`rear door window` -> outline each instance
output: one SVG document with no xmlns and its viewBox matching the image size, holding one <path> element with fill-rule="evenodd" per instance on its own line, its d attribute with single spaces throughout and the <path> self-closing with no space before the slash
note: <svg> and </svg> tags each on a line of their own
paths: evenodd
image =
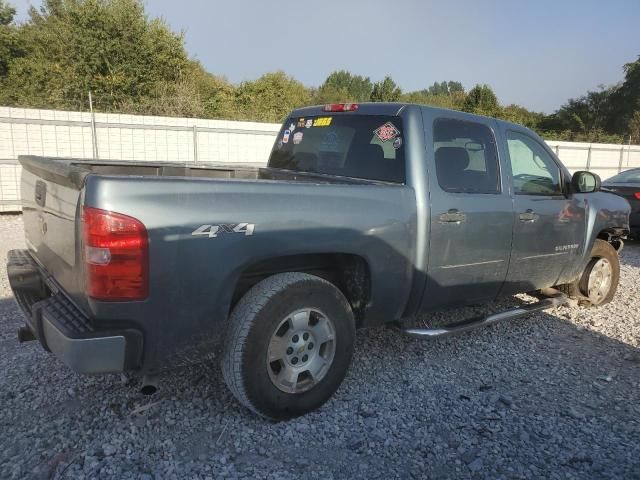
<svg viewBox="0 0 640 480">
<path fill-rule="evenodd" d="M 444 191 L 454 193 L 487 194 L 500 194 L 499 167 L 495 138 L 490 128 L 483 124 L 455 119 L 442 118 L 435 121 L 433 129 L 434 135 L 434 147 L 437 179 L 439 185 Z"/>
<path fill-rule="evenodd" d="M 335 115 L 330 114 L 304 117 L 289 117 L 278 135 L 269 160 L 269 167 L 298 171 L 351 177 L 397 183 L 405 183 L 404 140 L 401 117 L 392 116 L 345 114 Z"/>
</svg>

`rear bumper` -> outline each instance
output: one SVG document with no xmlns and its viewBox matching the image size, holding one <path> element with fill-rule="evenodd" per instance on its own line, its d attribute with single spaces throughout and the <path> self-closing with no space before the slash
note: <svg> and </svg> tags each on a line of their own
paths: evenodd
<svg viewBox="0 0 640 480">
<path fill-rule="evenodd" d="M 55 282 L 34 260 L 27 250 L 13 250 L 8 253 L 7 271 L 11 287 L 18 303 L 25 315 L 27 325 L 44 349 L 52 353 L 71 369 L 81 373 L 96 373 L 119 372 L 139 368 L 143 342 L 141 332 L 130 328 L 96 329 L 90 320 L 71 301 Z"/>
</svg>

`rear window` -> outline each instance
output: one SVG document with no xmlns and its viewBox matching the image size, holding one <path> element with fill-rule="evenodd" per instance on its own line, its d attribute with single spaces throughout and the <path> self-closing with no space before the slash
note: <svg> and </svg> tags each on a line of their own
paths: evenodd
<svg viewBox="0 0 640 480">
<path fill-rule="evenodd" d="M 405 179 L 404 148 L 405 140 L 403 135 L 401 118 L 395 116 L 339 114 L 288 118 L 278 135 L 269 160 L 269 167 L 298 171 L 344 176 L 398 183 L 404 183 Z"/>
</svg>

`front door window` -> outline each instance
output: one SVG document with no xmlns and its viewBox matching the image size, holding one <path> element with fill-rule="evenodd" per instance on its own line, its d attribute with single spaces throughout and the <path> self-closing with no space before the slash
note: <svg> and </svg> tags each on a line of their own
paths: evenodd
<svg viewBox="0 0 640 480">
<path fill-rule="evenodd" d="M 507 135 L 507 141 L 513 178 L 514 194 L 519 195 L 562 195 L 560 170 L 555 162 L 547 152 L 544 147 L 531 137 L 517 132 L 509 131 Z"/>
</svg>

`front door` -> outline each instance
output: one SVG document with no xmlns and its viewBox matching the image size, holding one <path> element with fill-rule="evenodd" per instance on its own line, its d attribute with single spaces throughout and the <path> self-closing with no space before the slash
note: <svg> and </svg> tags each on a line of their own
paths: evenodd
<svg viewBox="0 0 640 480">
<path fill-rule="evenodd" d="M 450 117 L 433 119 L 432 141 L 427 140 L 433 149 L 428 152 L 429 170 L 436 173 L 429 175 L 429 189 L 431 203 L 429 253 L 426 290 L 423 299 L 423 308 L 427 309 L 456 304 L 477 302 L 493 299 L 501 288 L 506 276 L 511 248 L 513 220 L 512 202 L 507 190 L 503 185 L 494 129 L 497 124 L 492 120 L 469 121 L 463 114 L 457 115 L 452 113 Z"/>
<path fill-rule="evenodd" d="M 523 131 L 507 130 L 506 139 L 513 186 L 514 222 L 512 256 L 503 294 L 530 291 L 559 284 L 571 280 L 572 268 L 583 246 L 585 222 L 584 203 L 567 193 L 561 168 L 547 149 L 536 139 Z"/>
</svg>

